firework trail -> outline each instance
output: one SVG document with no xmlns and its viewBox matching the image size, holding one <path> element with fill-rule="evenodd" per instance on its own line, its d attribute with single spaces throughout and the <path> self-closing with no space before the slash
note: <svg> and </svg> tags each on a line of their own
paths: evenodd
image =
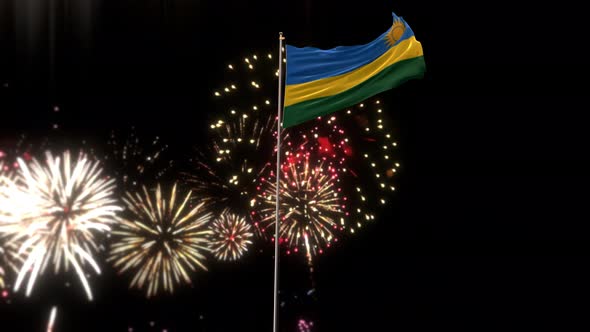
<svg viewBox="0 0 590 332">
<path fill-rule="evenodd" d="M 46 332 L 53 332 L 54 323 L 57 315 L 57 307 L 55 306 L 53 306 L 51 310 L 47 328 Z"/>
<path fill-rule="evenodd" d="M 221 108 L 210 123 L 211 153 L 203 153 L 194 159 L 195 165 L 186 178 L 196 192 L 213 206 L 212 210 L 218 215 L 228 207 L 231 212 L 245 217 L 246 221 L 254 225 L 255 232 L 259 237 L 270 239 L 274 223 L 269 198 L 272 190 L 273 168 L 277 130 L 275 97 L 278 72 L 272 55 L 258 53 L 229 64 L 223 77 L 227 80 L 212 93 Z M 291 248 L 287 252 L 296 252 L 298 247 L 306 248 L 302 252 L 315 255 L 338 239 L 335 232 L 341 233 L 340 237 L 350 236 L 373 220 L 395 189 L 395 176 L 400 166 L 396 153 L 397 145 L 381 99 L 371 98 L 362 103 L 338 112 L 282 131 L 281 159 L 287 161 L 282 169 L 290 169 L 289 164 L 301 164 L 305 158 L 312 168 L 322 165 L 322 169 L 335 175 L 334 183 L 338 185 L 341 211 L 336 222 L 337 226 L 328 225 L 320 232 L 292 231 L 295 236 L 283 244 Z M 260 190 L 268 191 L 269 197 L 261 197 Z"/>
<path fill-rule="evenodd" d="M 116 213 L 121 209 L 113 195 L 115 187 L 113 179 L 105 178 L 99 161 L 90 161 L 83 153 L 73 160 L 67 150 L 61 156 L 55 157 L 48 151 L 44 161 L 40 162 L 34 158 L 29 164 L 21 158 L 18 159 L 19 168 L 16 181 L 7 181 L 0 189 L 0 234 L 7 237 L 10 241 L 21 241 L 18 252 L 24 260 L 17 277 L 14 288 L 17 292 L 28 274 L 26 296 L 30 294 L 37 278 L 51 264 L 55 274 L 59 273 L 62 268 L 67 271 L 70 265 L 74 268 L 85 290 L 89 300 L 92 300 L 92 293 L 83 269 L 87 262 L 99 275 L 100 269 L 93 255 L 98 249 L 98 234 L 110 232 L 110 227 L 116 220 Z"/>
<path fill-rule="evenodd" d="M 212 233 L 210 243 L 211 250 L 216 258 L 220 260 L 227 260 L 234 261 L 242 257 L 252 243 L 251 238 L 253 237 L 252 228 L 242 217 L 227 212 L 222 214 L 209 226 Z"/>
<path fill-rule="evenodd" d="M 206 271 L 204 252 L 208 251 L 208 237 L 211 233 L 206 226 L 212 215 L 204 207 L 203 203 L 190 207 L 191 191 L 179 200 L 176 183 L 167 198 L 163 196 L 160 184 L 156 187 L 155 192 L 149 192 L 146 187 L 142 187 L 142 192 L 127 192 L 123 200 L 128 210 L 112 233 L 113 241 L 108 259 L 119 272 L 123 273 L 128 271 L 134 273 L 129 287 L 146 288 L 147 298 L 156 295 L 160 289 L 173 293 L 175 284 L 192 282 L 188 270 L 195 272 L 198 267 Z"/>
</svg>

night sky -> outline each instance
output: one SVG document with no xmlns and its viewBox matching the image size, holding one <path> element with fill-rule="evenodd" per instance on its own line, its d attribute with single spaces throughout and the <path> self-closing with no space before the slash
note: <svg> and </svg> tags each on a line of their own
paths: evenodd
<svg viewBox="0 0 590 332">
<path fill-rule="evenodd" d="M 34 140 L 47 136 L 66 145 L 85 139 L 99 146 L 111 130 L 134 127 L 145 137 L 159 136 L 170 145 L 170 153 L 180 170 L 195 145 L 204 143 L 206 119 L 214 111 L 213 88 L 223 83 L 226 63 L 257 50 L 277 50 L 278 32 L 283 31 L 289 44 L 324 48 L 367 43 L 391 26 L 391 10 L 408 21 L 424 49 L 427 70 L 426 77 L 382 94 L 390 118 L 395 125 L 402 167 L 390 205 L 378 215 L 377 221 L 315 261 L 316 292 L 309 297 L 310 281 L 303 257 L 284 257 L 281 262 L 281 287 L 285 304 L 281 311 L 281 331 L 297 331 L 297 320 L 314 321 L 313 331 L 521 331 L 550 327 L 554 330 L 570 330 L 575 324 L 587 327 L 588 297 L 588 189 L 590 185 L 589 131 L 586 117 L 588 94 L 584 81 L 589 77 L 583 11 L 561 0 L 557 6 L 500 1 L 428 4 L 414 1 L 300 1 L 107 0 L 0 0 L 0 143 L 12 142 L 23 132 Z M 271 331 L 273 262 L 269 246 L 236 264 L 211 263 L 210 272 L 197 275 L 193 287 L 182 287 L 173 294 L 146 300 L 142 291 L 128 289 L 128 276 L 121 277 L 105 262 L 103 274 L 90 278 L 96 300 L 88 302 L 73 273 L 40 279 L 31 298 L 11 293 L 11 304 L 0 298 L 0 331 L 45 331 L 50 308 L 56 304 L 59 311 L 54 331 L 168 331 Z"/>
</svg>

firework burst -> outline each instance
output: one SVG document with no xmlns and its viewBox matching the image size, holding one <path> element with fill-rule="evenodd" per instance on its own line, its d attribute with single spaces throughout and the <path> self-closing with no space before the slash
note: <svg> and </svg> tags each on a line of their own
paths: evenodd
<svg viewBox="0 0 590 332">
<path fill-rule="evenodd" d="M 127 189 L 131 189 L 135 188 L 146 180 L 159 180 L 173 165 L 175 162 L 167 157 L 168 145 L 162 143 L 159 137 L 157 136 L 150 140 L 141 139 L 133 127 L 124 134 L 117 131 L 112 131 L 107 142 L 107 151 L 104 158 L 108 165 L 113 168 L 114 173 L 122 188 Z"/>
<path fill-rule="evenodd" d="M 215 257 L 220 260 L 227 260 L 234 261 L 240 258 L 248 250 L 248 246 L 252 244 L 251 238 L 253 237 L 252 228 L 246 221 L 245 219 L 234 214 L 228 213 L 223 213 L 210 225 L 211 233 L 212 231 L 210 247 Z"/>
<path fill-rule="evenodd" d="M 284 160 L 291 160 L 299 158 L 303 155 L 307 155 L 317 163 L 323 163 L 335 169 L 339 176 L 339 183 L 346 198 L 349 209 L 346 225 L 349 234 L 353 234 L 367 222 L 373 221 L 377 212 L 387 203 L 390 194 L 395 190 L 394 181 L 400 164 L 397 158 L 397 143 L 390 132 L 386 130 L 388 119 L 383 116 L 382 102 L 378 99 L 371 99 L 333 115 L 316 119 L 307 125 L 292 128 L 289 136 L 285 139 Z"/>
<path fill-rule="evenodd" d="M 217 117 L 210 122 L 211 153 L 199 155 L 195 166 L 187 178 L 197 192 L 214 206 L 213 211 L 220 213 L 227 208 L 233 213 L 245 216 L 247 222 L 254 224 L 255 233 L 261 237 L 271 239 L 269 227 L 274 228 L 273 200 L 274 178 L 272 166 L 276 157 L 276 138 L 277 132 L 275 95 L 278 73 L 275 57 L 259 53 L 249 55 L 228 65 L 223 77 L 228 81 L 213 91 L 213 97 L 223 109 L 215 111 Z M 313 255 L 320 253 L 336 239 L 354 234 L 368 222 L 374 221 L 382 206 L 386 204 L 395 188 L 394 183 L 400 165 L 397 159 L 397 148 L 390 120 L 385 116 L 383 102 L 378 98 L 371 98 L 354 106 L 282 131 L 281 160 L 286 160 L 283 171 L 304 174 L 305 162 L 311 170 L 320 167 L 324 173 L 328 172 L 335 177 L 331 181 L 338 189 L 340 211 L 322 212 L 335 216 L 337 226 L 326 224 L 316 232 L 291 230 L 293 237 L 283 244 L 291 248 L 287 253 L 296 251 L 306 241 L 310 243 L 302 251 Z M 286 235 L 287 229 L 281 226 L 282 238 Z M 291 198 L 281 196 L 281 200 L 288 203 Z M 290 171 L 292 165 L 296 165 L 297 172 Z M 295 220 L 301 220 L 307 214 L 303 213 Z M 299 206 L 292 211 L 303 211 Z M 260 192 L 266 192 L 267 196 L 263 197 Z"/>
<path fill-rule="evenodd" d="M 201 158 L 190 179 L 203 196 L 208 197 L 222 210 L 229 205 L 234 213 L 243 214 L 243 209 L 252 209 L 256 204 L 256 195 L 253 184 L 257 185 L 259 179 L 268 175 L 274 160 L 276 137 L 276 90 L 278 75 L 276 56 L 260 53 L 245 56 L 242 60 L 228 64 L 224 77 L 227 81 L 213 92 L 213 97 L 222 108 L 214 113 L 218 116 L 209 124 L 214 152 L 207 158 Z M 389 199 L 394 187 L 395 175 L 399 167 L 391 122 L 385 114 L 383 102 L 378 98 L 371 98 L 352 107 L 282 131 L 282 160 L 292 158 L 298 153 L 312 153 L 309 157 L 312 162 L 336 169 L 343 192 L 347 196 L 350 209 L 347 225 L 348 234 L 354 233 L 367 222 L 373 220 L 380 209 Z M 240 145 L 248 146 L 247 142 L 256 142 L 251 150 L 240 149 Z M 242 166 L 240 162 L 247 161 L 250 166 Z M 252 221 L 248 214 L 247 221 Z"/>
<path fill-rule="evenodd" d="M 315 166 L 310 162 L 309 156 L 305 155 L 301 159 L 287 161 L 283 164 L 282 173 L 283 178 L 280 185 L 279 215 L 281 220 L 280 227 L 280 237 L 284 245 L 296 252 L 302 247 L 310 258 L 320 252 L 333 241 L 337 241 L 336 232 L 343 230 L 347 208 L 345 197 L 341 195 L 341 189 L 338 184 L 338 174 L 335 168 L 326 166 L 321 163 Z M 260 192 L 258 199 L 259 206 L 253 214 L 259 218 L 255 225 L 265 234 L 269 228 L 274 229 L 275 222 L 276 178 L 272 173 L 270 177 L 261 179 Z"/>
<path fill-rule="evenodd" d="M 73 161 L 68 151 L 56 158 L 47 151 L 45 162 L 41 163 L 34 158 L 29 165 L 22 159 L 18 159 L 19 169 L 16 181 L 10 181 L 4 186 L 2 204 L 0 204 L 0 232 L 12 241 L 22 241 L 17 252 L 23 256 L 23 263 L 19 270 L 14 289 L 18 290 L 27 275 L 29 276 L 26 292 L 29 296 L 38 276 L 44 272 L 49 265 L 53 266 L 54 273 L 59 273 L 61 269 L 67 270 L 72 264 L 90 300 L 93 296 L 83 268 L 87 262 L 100 275 L 100 269 L 92 254 L 98 251 L 97 237 L 98 233 L 107 233 L 116 219 L 116 212 L 121 210 L 113 196 L 114 180 L 103 177 L 99 161 L 91 162 L 82 153 Z"/>
<path fill-rule="evenodd" d="M 204 209 L 204 202 L 190 208 L 191 191 L 182 199 L 178 199 L 176 183 L 172 189 L 169 197 L 163 197 L 160 185 L 151 193 L 143 186 L 142 192 L 126 193 L 124 201 L 128 211 L 119 224 L 113 232 L 113 242 L 108 259 L 119 272 L 133 271 L 134 275 L 131 282 L 130 287 L 147 288 L 147 298 L 156 295 L 160 289 L 173 293 L 175 284 L 182 282 L 191 283 L 189 271 L 196 271 L 197 267 L 206 270 L 204 252 L 208 251 L 208 237 L 211 232 L 205 227 L 211 217 L 211 213 Z"/>
<path fill-rule="evenodd" d="M 247 58 L 240 64 L 228 64 L 226 75 L 230 80 L 212 94 L 218 105 L 215 115 L 209 125 L 210 144 L 192 159 L 193 167 L 186 175 L 186 179 L 200 199 L 204 199 L 218 216 L 225 210 L 245 218 L 247 222 L 251 222 L 248 211 L 256 194 L 256 183 L 271 164 L 271 159 L 275 150 L 276 124 L 276 105 L 271 92 L 260 81 L 273 82 L 272 74 L 264 70 L 274 62 L 272 58 L 253 55 Z M 258 65 L 264 69 L 257 72 Z M 248 75 L 244 75 L 243 70 L 249 71 Z"/>
</svg>

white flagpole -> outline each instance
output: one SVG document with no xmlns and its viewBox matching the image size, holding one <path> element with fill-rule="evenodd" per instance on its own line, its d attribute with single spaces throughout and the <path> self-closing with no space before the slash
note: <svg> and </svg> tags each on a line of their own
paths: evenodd
<svg viewBox="0 0 590 332">
<path fill-rule="evenodd" d="M 279 288 L 278 290 L 279 278 L 279 238 L 280 228 L 279 205 L 280 183 L 280 158 L 281 154 L 280 150 L 281 142 L 281 137 L 282 119 L 281 115 L 282 105 L 282 91 L 283 69 L 283 61 L 282 52 L 284 40 L 285 39 L 281 31 L 279 34 L 279 70 L 277 110 L 278 117 L 277 120 L 277 149 L 276 178 L 276 208 L 275 231 L 275 250 L 274 273 L 274 291 L 273 332 L 278 332 L 279 321 L 278 318 L 278 306 L 279 308 L 278 298 Z"/>
</svg>

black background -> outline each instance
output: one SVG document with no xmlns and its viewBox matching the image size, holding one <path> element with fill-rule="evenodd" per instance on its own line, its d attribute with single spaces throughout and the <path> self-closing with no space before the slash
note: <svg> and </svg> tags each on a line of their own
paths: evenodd
<svg viewBox="0 0 590 332">
<path fill-rule="evenodd" d="M 429 4 L 413 1 L 281 1 L 98 0 L 0 1 L 0 134 L 4 140 L 25 131 L 44 135 L 55 121 L 60 123 L 60 133 L 69 137 L 90 136 L 134 124 L 147 133 L 162 135 L 179 156 L 205 137 L 199 129 L 211 103 L 211 88 L 224 79 L 218 75 L 227 61 L 252 50 L 276 47 L 278 31 L 284 31 L 288 43 L 325 48 L 366 43 L 389 27 L 391 10 L 406 19 L 423 45 L 427 66 L 427 76 L 384 94 L 398 128 L 403 167 L 392 207 L 354 240 L 323 256 L 317 263 L 317 300 L 299 305 L 291 299 L 283 310 L 283 331 L 294 331 L 298 317 L 314 320 L 314 331 L 530 330 L 544 328 L 571 330 L 574 325 L 588 328 L 588 275 L 587 271 L 589 159 L 586 113 L 588 65 L 583 11 L 563 1 L 549 5 L 503 1 L 439 2 Z M 12 305 L 0 304 L 0 331 L 43 331 L 51 305 L 60 305 L 56 331 L 124 331 L 131 325 L 138 331 L 258 331 L 271 330 L 272 292 L 272 258 L 262 254 L 234 266 L 222 265 L 198 279 L 194 289 L 147 302 L 109 270 L 92 283 L 98 299 L 88 304 L 77 285 L 63 289 L 63 282 L 47 278 L 30 299 L 15 294 Z M 283 259 L 282 281 L 287 297 L 306 292 L 305 267 L 299 260 Z M 56 13 L 53 35 L 49 19 L 52 2 Z M 58 115 L 50 111 L 55 104 L 62 108 Z"/>
</svg>

